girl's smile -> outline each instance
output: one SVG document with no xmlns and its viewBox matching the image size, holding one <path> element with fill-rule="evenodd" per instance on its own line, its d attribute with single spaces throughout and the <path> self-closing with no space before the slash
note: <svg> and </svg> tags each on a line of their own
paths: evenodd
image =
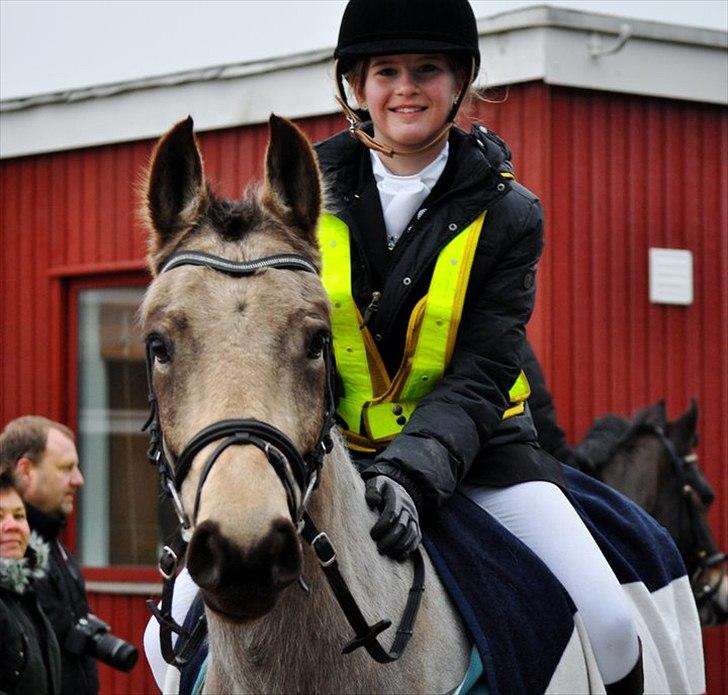
<svg viewBox="0 0 728 695">
<path fill-rule="evenodd" d="M 372 119 L 376 139 L 398 151 L 406 152 L 417 150 L 435 137 L 445 124 L 458 92 L 457 80 L 448 60 L 444 55 L 405 54 L 401 55 L 379 56 L 372 58 L 367 70 L 363 86 L 355 86 L 356 97 L 360 104 L 365 105 Z M 440 151 L 442 142 L 433 143 L 432 152 L 425 151 L 422 158 L 423 166 Z"/>
</svg>

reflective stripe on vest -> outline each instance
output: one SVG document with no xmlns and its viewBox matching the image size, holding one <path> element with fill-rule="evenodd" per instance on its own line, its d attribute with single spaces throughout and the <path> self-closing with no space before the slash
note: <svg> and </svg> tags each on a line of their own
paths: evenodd
<svg viewBox="0 0 728 695">
<path fill-rule="evenodd" d="M 345 223 L 327 212 L 320 218 L 318 232 L 323 263 L 322 280 L 332 303 L 332 323 L 333 341 L 337 370 L 343 382 L 344 392 L 336 410 L 347 425 L 346 438 L 354 448 L 373 449 L 389 441 L 401 431 L 421 398 L 428 394 L 442 377 L 451 358 L 460 321 L 471 268 L 484 220 L 485 212 L 445 246 L 438 257 L 427 294 L 415 307 L 409 321 L 403 361 L 396 375 L 391 381 L 367 326 L 361 329 L 362 317 L 353 299 L 351 285 L 349 232 Z M 523 412 L 525 400 L 531 391 L 522 372 L 509 393 L 513 406 L 506 411 L 504 418 Z"/>
</svg>

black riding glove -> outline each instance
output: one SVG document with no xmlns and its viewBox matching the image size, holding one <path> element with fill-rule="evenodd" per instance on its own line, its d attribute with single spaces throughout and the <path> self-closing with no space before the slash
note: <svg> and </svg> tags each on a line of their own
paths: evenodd
<svg viewBox="0 0 728 695">
<path fill-rule="evenodd" d="M 419 546 L 422 537 L 419 525 L 418 513 L 412 498 L 402 485 L 385 475 L 378 475 L 366 481 L 365 499 L 370 507 L 380 512 L 380 517 L 370 531 L 371 537 L 376 541 L 379 552 L 398 560 L 403 560 Z"/>
</svg>

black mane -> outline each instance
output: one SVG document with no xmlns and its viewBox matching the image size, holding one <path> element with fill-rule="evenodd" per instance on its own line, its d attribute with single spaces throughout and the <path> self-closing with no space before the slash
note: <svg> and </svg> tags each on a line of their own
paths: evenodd
<svg viewBox="0 0 728 695">
<path fill-rule="evenodd" d="M 645 409 L 636 415 L 633 420 L 613 414 L 609 414 L 596 420 L 581 442 L 574 447 L 574 451 L 578 458 L 586 459 L 599 472 L 615 455 L 618 450 L 629 447 L 634 438 L 654 421 L 654 412 L 650 409 Z"/>
<path fill-rule="evenodd" d="M 610 414 L 596 420 L 581 442 L 574 446 L 574 451 L 577 456 L 586 460 L 598 471 L 610 460 L 623 441 L 625 433 L 629 431 L 631 424 L 629 420 L 621 416 Z"/>
</svg>

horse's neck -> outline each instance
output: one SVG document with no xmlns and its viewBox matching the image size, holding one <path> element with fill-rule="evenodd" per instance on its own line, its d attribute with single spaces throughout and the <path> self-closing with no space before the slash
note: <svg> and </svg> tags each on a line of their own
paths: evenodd
<svg viewBox="0 0 728 695">
<path fill-rule="evenodd" d="M 620 452 L 607 462 L 600 472 L 602 481 L 629 497 L 651 514 L 656 503 L 658 488 L 658 478 L 657 471 L 649 466 L 639 457 L 638 452 L 628 453 Z"/>
<path fill-rule="evenodd" d="M 341 657 L 341 649 L 354 635 L 328 586 L 323 572 L 311 549 L 304 544 L 303 576 L 310 589 L 308 594 L 295 584 L 286 590 L 270 614 L 250 625 L 234 626 L 210 618 L 211 656 L 219 662 L 214 667 L 217 688 L 256 691 L 347 691 L 354 682 L 359 689 L 374 691 L 386 689 L 386 682 L 379 682 L 387 669 L 379 668 L 362 649 L 346 657 Z M 337 442 L 334 452 L 327 457 L 321 486 L 314 494 L 309 513 L 320 531 L 327 533 L 335 548 L 341 573 L 370 624 L 384 618 L 397 622 L 405 604 L 412 577 L 411 563 L 394 563 L 380 556 L 368 532 L 375 518 L 366 506 L 363 483 L 341 443 Z M 336 674 L 320 668 L 320 663 L 338 663 Z M 393 638 L 394 626 L 382 636 L 382 643 L 388 646 Z"/>
</svg>

